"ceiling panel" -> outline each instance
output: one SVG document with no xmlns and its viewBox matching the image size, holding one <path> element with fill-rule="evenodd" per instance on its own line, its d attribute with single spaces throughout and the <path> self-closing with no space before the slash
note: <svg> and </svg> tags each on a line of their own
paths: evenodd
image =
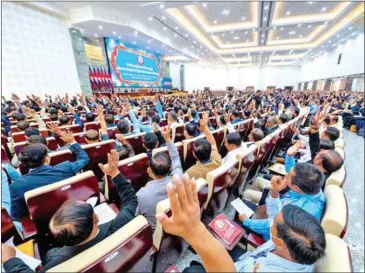
<svg viewBox="0 0 365 273">
<path fill-rule="evenodd" d="M 276 5 L 276 10 L 275 14 L 279 17 L 286 17 L 290 18 L 290 17 L 306 15 L 311 14 L 321 14 L 333 12 L 340 2 L 336 1 L 302 1 L 300 2 L 278 2 Z"/>
</svg>

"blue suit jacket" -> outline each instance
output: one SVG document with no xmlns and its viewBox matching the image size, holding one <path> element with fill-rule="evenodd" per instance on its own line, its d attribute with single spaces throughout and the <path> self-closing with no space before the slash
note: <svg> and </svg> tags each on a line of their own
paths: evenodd
<svg viewBox="0 0 365 273">
<path fill-rule="evenodd" d="M 75 143 L 70 146 L 70 150 L 76 155 L 76 161 L 72 162 L 69 161 L 63 162 L 55 166 L 44 165 L 38 168 L 32 170 L 27 174 L 20 177 L 14 182 L 10 185 L 11 203 L 11 215 L 14 220 L 20 220 L 27 210 L 26 211 L 26 207 L 24 197 L 24 193 L 28 191 L 60 181 L 71 177 L 75 175 L 83 168 L 87 165 L 89 158 L 87 154 L 81 147 L 79 143 Z"/>
</svg>

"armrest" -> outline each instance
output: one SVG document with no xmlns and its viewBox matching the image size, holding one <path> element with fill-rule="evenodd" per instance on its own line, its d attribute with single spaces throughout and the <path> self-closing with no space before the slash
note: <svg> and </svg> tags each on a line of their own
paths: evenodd
<svg viewBox="0 0 365 273">
<path fill-rule="evenodd" d="M 24 239 L 29 239 L 35 236 L 38 232 L 38 231 L 33 221 L 31 220 L 29 215 L 25 216 L 23 216 L 21 220 L 22 227 L 23 229 L 23 233 Z"/>
<path fill-rule="evenodd" d="M 261 245 L 264 244 L 264 240 L 259 236 L 254 234 L 251 232 L 249 235 L 245 236 L 245 238 L 247 242 L 247 244 L 248 244 L 254 247 L 255 248 L 256 248 Z"/>
</svg>

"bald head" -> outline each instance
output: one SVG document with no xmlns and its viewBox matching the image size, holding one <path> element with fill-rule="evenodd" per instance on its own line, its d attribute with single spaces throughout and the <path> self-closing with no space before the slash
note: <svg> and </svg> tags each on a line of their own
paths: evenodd
<svg viewBox="0 0 365 273">
<path fill-rule="evenodd" d="M 99 135 L 98 131 L 94 130 L 95 129 L 91 129 L 87 131 L 86 132 L 84 136 L 85 140 L 89 143 L 92 143 L 99 142 Z"/>
<path fill-rule="evenodd" d="M 265 136 L 262 130 L 260 129 L 256 128 L 252 130 L 250 135 L 249 137 L 251 142 L 256 142 L 262 140 Z"/>
<path fill-rule="evenodd" d="M 316 155 L 314 159 L 314 164 L 322 168 L 326 173 L 330 174 L 338 170 L 342 167 L 343 163 L 343 159 L 339 153 L 333 150 L 323 150 Z"/>
</svg>

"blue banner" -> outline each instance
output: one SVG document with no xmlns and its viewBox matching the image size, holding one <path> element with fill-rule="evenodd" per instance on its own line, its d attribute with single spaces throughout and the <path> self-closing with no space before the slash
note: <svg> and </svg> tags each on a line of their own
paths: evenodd
<svg viewBox="0 0 365 273">
<path fill-rule="evenodd" d="M 163 86 L 161 62 L 160 56 L 137 48 L 112 38 L 105 38 L 107 53 L 109 60 L 111 74 L 114 87 L 143 88 L 143 87 L 158 88 L 162 88 Z"/>
<path fill-rule="evenodd" d="M 163 77 L 163 88 L 166 89 L 172 89 L 172 81 L 171 77 Z"/>
</svg>

